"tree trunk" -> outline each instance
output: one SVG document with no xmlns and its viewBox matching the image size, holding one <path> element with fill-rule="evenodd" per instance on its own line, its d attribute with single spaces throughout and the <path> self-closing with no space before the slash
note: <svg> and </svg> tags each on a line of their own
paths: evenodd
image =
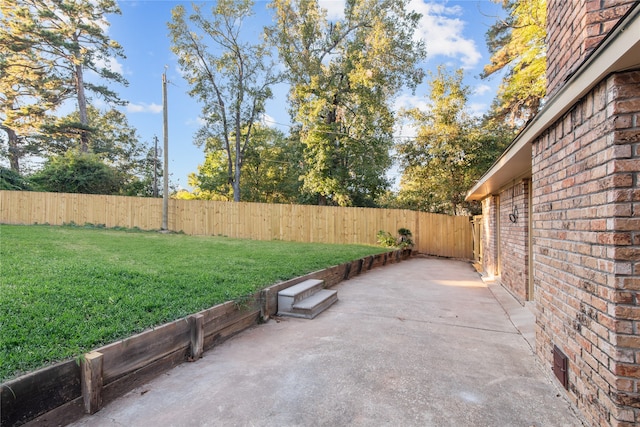
<svg viewBox="0 0 640 427">
<path fill-rule="evenodd" d="M 88 152 L 88 146 L 89 140 L 87 127 L 88 127 L 87 104 L 84 88 L 83 73 L 82 65 L 76 65 L 76 79 L 77 93 L 78 107 L 80 122 L 83 127 L 80 131 L 81 138 L 80 145 L 81 152 L 85 153 Z"/>
<path fill-rule="evenodd" d="M 334 94 L 332 108 L 329 110 L 325 119 L 325 124 L 330 125 L 334 125 L 337 121 L 337 117 L 338 99 L 337 94 Z M 327 206 L 328 203 L 327 196 L 322 194 L 318 194 L 318 206 Z M 332 169 L 338 166 L 335 164 L 337 156 L 336 156 L 334 151 L 333 155 L 330 155 L 332 162 Z M 338 143 L 330 144 L 328 145 L 334 150 L 336 150 L 339 143 L 339 141 L 335 141 Z M 337 138 L 333 136 L 330 137 L 333 138 Z"/>
<path fill-rule="evenodd" d="M 240 202 L 241 197 L 240 190 L 240 182 L 242 161 L 241 142 L 240 127 L 236 125 L 235 146 L 235 159 L 233 183 L 233 194 L 234 202 Z M 236 123 L 239 123 L 238 118 Z"/>
<path fill-rule="evenodd" d="M 22 153 L 19 146 L 18 136 L 14 130 L 9 128 L 2 128 L 6 131 L 8 138 L 8 156 L 10 164 L 10 169 L 16 173 L 20 173 L 20 160 L 22 156 Z"/>
</svg>

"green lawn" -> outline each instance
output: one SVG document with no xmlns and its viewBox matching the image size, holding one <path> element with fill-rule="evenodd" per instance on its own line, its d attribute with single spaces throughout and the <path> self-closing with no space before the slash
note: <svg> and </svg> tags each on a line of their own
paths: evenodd
<svg viewBox="0 0 640 427">
<path fill-rule="evenodd" d="M 277 241 L 262 242 L 215 237 L 206 237 L 75 227 L 23 226 L 0 225 L 0 382 L 53 362 L 80 355 L 89 350 L 156 325 L 180 318 L 222 302 L 239 298 L 277 282 L 330 266 L 385 251 L 377 246 L 309 244 Z"/>
</svg>

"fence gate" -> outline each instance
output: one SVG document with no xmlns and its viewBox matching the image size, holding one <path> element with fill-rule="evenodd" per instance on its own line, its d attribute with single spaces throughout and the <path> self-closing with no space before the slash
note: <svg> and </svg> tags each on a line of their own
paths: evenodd
<svg viewBox="0 0 640 427">
<path fill-rule="evenodd" d="M 473 250 L 473 258 L 476 263 L 482 266 L 482 256 L 483 258 L 481 238 L 482 234 L 482 215 L 475 215 L 472 220 Z"/>
</svg>

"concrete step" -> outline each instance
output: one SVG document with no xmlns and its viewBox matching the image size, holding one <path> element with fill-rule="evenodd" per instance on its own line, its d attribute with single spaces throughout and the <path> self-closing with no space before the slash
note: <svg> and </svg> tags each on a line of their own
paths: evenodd
<svg viewBox="0 0 640 427">
<path fill-rule="evenodd" d="M 310 279 L 278 292 L 278 315 L 283 316 L 301 317 L 303 318 L 312 319 L 324 310 L 337 301 L 337 291 L 323 289 L 324 281 L 315 279 Z"/>
<path fill-rule="evenodd" d="M 333 304 L 338 301 L 337 291 L 333 290 L 322 289 L 314 294 L 294 304 L 289 312 L 280 312 L 277 314 L 293 317 L 297 317 L 309 319 L 313 319 L 314 318 Z"/>
<path fill-rule="evenodd" d="M 324 281 L 316 279 L 310 279 L 282 290 L 278 292 L 278 312 L 290 312 L 294 304 L 310 296 L 323 289 Z"/>
</svg>

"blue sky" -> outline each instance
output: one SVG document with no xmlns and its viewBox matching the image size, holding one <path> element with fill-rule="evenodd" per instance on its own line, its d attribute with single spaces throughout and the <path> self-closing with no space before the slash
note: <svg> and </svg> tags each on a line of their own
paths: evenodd
<svg viewBox="0 0 640 427">
<path fill-rule="evenodd" d="M 175 55 L 171 52 L 167 24 L 171 19 L 171 10 L 180 3 L 189 8 L 192 2 L 127 0 L 119 2 L 122 14 L 108 17 L 110 24 L 108 35 L 123 46 L 126 58 L 112 62 L 112 67 L 124 75 L 129 83 L 128 87 L 112 87 L 130 104 L 123 108 L 130 125 L 136 128 L 141 141 L 151 145 L 155 135 L 162 146 L 162 75 L 166 68 L 168 83 L 169 149 L 169 168 L 172 184 L 187 189 L 187 176 L 204 161 L 204 152 L 193 144 L 193 137 L 199 126 L 200 103 L 188 96 L 189 85 L 182 79 Z M 488 0 L 438 1 L 424 0 L 412 0 L 411 6 L 423 15 L 419 32 L 426 42 L 428 59 L 421 66 L 426 70 L 433 70 L 442 63 L 452 69 L 465 68 L 466 83 L 474 92 L 469 101 L 473 112 L 480 114 L 488 108 L 500 82 L 498 77 L 482 81 L 478 76 L 489 59 L 485 43 L 485 32 L 502 12 L 500 5 Z M 274 91 L 274 99 L 267 104 L 267 123 L 287 132 L 289 120 L 286 102 L 286 88 Z M 403 92 L 396 101 L 396 107 L 424 106 L 426 102 L 426 84 L 413 95 Z M 267 1 L 256 1 L 256 24 L 247 30 L 258 33 L 262 26 L 271 24 L 271 12 L 267 8 Z M 323 0 L 320 4 L 327 9 L 330 17 L 338 17 L 344 5 L 344 0 Z M 405 128 L 397 131 L 401 135 L 410 135 L 414 130 Z M 391 171 L 391 178 L 397 178 L 398 173 Z M 196 2 L 203 5 L 212 2 Z"/>
</svg>

